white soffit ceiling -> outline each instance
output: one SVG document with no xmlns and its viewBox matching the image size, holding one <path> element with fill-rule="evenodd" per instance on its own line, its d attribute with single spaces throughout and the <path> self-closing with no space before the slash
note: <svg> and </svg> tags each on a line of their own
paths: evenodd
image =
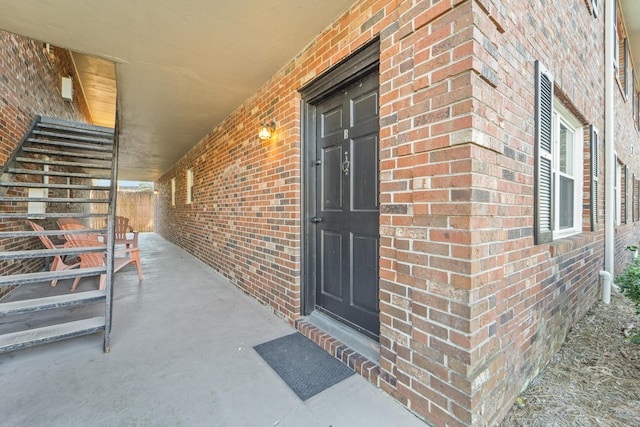
<svg viewBox="0 0 640 427">
<path fill-rule="evenodd" d="M 629 40 L 629 46 L 635 67 L 640 67 L 640 0 L 621 0 L 620 3 L 621 11 L 624 21 L 624 25 L 627 31 L 627 35 Z M 640 76 L 637 68 L 636 71 L 636 78 L 640 78 Z"/>
<path fill-rule="evenodd" d="M 219 123 L 317 35 L 353 4 L 355 0 L 273 0 L 266 2 L 251 0 L 191 0 L 187 2 L 164 0 L 32 0 L 26 1 L 0 0 L 0 29 L 16 33 L 77 52 L 111 60 L 116 63 L 116 78 L 121 122 L 119 178 L 150 181 L 160 176 L 208 132 Z"/>
</svg>

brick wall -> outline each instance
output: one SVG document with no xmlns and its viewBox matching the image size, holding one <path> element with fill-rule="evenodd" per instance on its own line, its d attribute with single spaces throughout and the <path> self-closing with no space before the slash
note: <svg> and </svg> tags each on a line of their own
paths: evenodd
<svg viewBox="0 0 640 427">
<path fill-rule="evenodd" d="M 300 279 L 300 209 L 301 174 L 300 169 L 300 97 L 297 90 L 371 39 L 383 29 L 393 25 L 396 1 L 366 1 L 355 5 L 321 34 L 302 52 L 281 70 L 254 95 L 207 135 L 204 139 L 157 182 L 158 196 L 156 231 L 214 267 L 239 287 L 273 309 L 275 313 L 291 323 L 300 315 L 301 298 Z M 257 139 L 259 123 L 273 119 L 278 121 L 274 137 L 266 142 Z M 186 171 L 191 168 L 194 172 L 194 202 L 186 204 Z M 176 179 L 176 207 L 171 206 L 171 179 Z"/>
<path fill-rule="evenodd" d="M 300 101 L 297 90 L 378 34 L 380 38 L 380 234 L 380 374 L 376 383 L 421 417 L 436 425 L 495 425 L 503 418 L 520 390 L 542 369 L 563 341 L 571 325 L 586 313 L 598 296 L 598 272 L 603 268 L 604 188 L 604 145 L 601 141 L 600 231 L 590 232 L 589 191 L 585 184 L 584 233 L 547 244 L 533 244 L 535 61 L 539 59 L 555 76 L 557 95 L 585 125 L 596 125 L 604 142 L 603 10 L 595 18 L 585 0 L 559 2 L 506 0 L 374 1 L 359 1 L 158 180 L 157 231 L 223 273 L 231 281 L 291 324 L 301 314 L 300 174 Z M 626 119 L 621 112 L 617 132 L 621 146 L 637 139 L 637 131 L 630 132 L 631 111 Z M 257 139 L 258 123 L 273 118 L 279 122 L 275 137 L 267 143 Z M 635 223 L 618 227 L 617 242 L 638 241 Z M 186 169 L 195 171 L 194 203 L 186 204 Z M 634 158 L 621 147 L 619 156 L 640 177 Z M 176 181 L 176 206 L 171 206 L 171 179 Z M 632 108 L 617 95 L 620 110 Z M 590 145 L 585 139 L 585 163 L 589 159 Z"/>
<path fill-rule="evenodd" d="M 5 32 L 0 32 L 0 165 L 4 166 L 6 161 L 25 134 L 36 115 L 86 122 L 90 119 L 83 97 L 78 96 L 81 92 L 78 79 L 74 79 L 74 103 L 64 101 L 60 94 L 61 77 L 71 75 L 73 68 L 69 53 L 63 49 L 54 47 L 51 56 L 44 50 L 43 43 Z M 41 268 L 41 260 L 34 259 L 28 263 L 14 262 L 0 262 L 0 274 L 12 274 Z M 10 247 L 14 250 L 27 249 L 40 246 L 37 240 L 17 240 L 0 242 L 0 250 Z M 0 221 L 0 228 L 5 231 L 26 229 L 24 221 L 8 221 Z M 15 212 L 26 212 L 26 204 L 20 203 L 11 207 L 3 205 L 0 209 L 11 210 Z M 0 288 L 0 297 L 8 292 L 9 288 Z"/>
<path fill-rule="evenodd" d="M 633 182 L 634 174 L 636 180 L 640 179 L 640 160 L 639 156 L 640 144 L 640 137 L 636 121 L 638 113 L 637 106 L 637 91 L 635 96 L 631 93 L 637 89 L 637 85 L 628 84 L 628 91 L 625 87 L 624 74 L 624 39 L 628 35 L 620 14 L 620 7 L 618 7 L 618 28 L 620 56 L 620 67 L 614 85 L 614 100 L 616 113 L 615 136 L 615 148 L 618 161 L 622 168 L 623 182 L 621 192 L 627 195 L 621 200 L 623 218 L 626 209 L 626 222 L 621 218 L 621 224 L 616 227 L 615 244 L 615 270 L 616 274 L 620 273 L 632 259 L 631 253 L 624 248 L 629 245 L 635 245 L 640 246 L 640 224 L 638 220 L 638 213 L 633 213 L 638 207 L 638 194 L 633 195 L 633 190 L 638 184 Z M 627 75 L 630 80 L 634 69 L 636 78 L 640 75 L 640 62 L 636 62 L 639 66 L 636 67 L 631 56 L 627 66 Z M 624 178 L 625 165 L 629 174 L 628 185 L 625 185 Z M 636 106 L 632 105 L 635 100 Z M 640 57 L 635 60 L 640 61 Z"/>
</svg>

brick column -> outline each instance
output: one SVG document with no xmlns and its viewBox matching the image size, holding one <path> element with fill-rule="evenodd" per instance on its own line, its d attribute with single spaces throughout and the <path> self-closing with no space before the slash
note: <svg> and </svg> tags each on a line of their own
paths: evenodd
<svg viewBox="0 0 640 427">
<path fill-rule="evenodd" d="M 482 101 L 498 83 L 496 49 L 490 37 L 501 28 L 486 8 L 476 1 L 442 1 L 434 3 L 405 1 L 399 5 L 398 31 L 388 35 L 382 34 L 381 83 L 381 352 L 380 386 L 435 425 L 466 425 L 480 423 L 485 410 L 481 392 L 493 381 L 491 369 L 482 356 L 493 342 L 489 338 L 495 331 L 495 301 L 490 284 L 502 279 L 502 254 L 492 249 L 492 242 L 506 238 L 496 217 L 500 208 L 494 190 L 499 185 L 496 164 L 502 149 L 503 132 L 496 120 L 495 103 Z"/>
</svg>

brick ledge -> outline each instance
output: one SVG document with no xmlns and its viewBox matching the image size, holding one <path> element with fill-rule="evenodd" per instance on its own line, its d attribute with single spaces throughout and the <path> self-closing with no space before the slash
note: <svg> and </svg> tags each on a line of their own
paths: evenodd
<svg viewBox="0 0 640 427">
<path fill-rule="evenodd" d="M 363 356 L 327 333 L 304 319 L 297 319 L 295 322 L 295 328 L 337 359 L 341 361 L 350 368 L 376 386 L 379 387 L 379 379 L 380 365 Z"/>
</svg>

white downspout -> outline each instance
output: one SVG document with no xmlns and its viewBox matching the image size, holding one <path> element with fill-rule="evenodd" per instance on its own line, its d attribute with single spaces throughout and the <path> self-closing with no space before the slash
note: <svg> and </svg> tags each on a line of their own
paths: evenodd
<svg viewBox="0 0 640 427">
<path fill-rule="evenodd" d="M 603 303 L 610 304 L 611 291 L 612 283 L 612 275 L 607 271 L 603 270 L 599 272 L 599 276 L 603 278 L 602 299 Z"/>
<path fill-rule="evenodd" d="M 600 276 L 604 277 L 602 300 L 606 304 L 610 303 L 611 279 L 614 274 L 615 260 L 614 256 L 615 232 L 615 207 L 614 188 L 615 170 L 614 145 L 615 131 L 614 92 L 614 25 L 615 20 L 614 11 L 614 0 L 605 0 L 605 59 L 604 63 L 605 71 L 605 170 L 605 228 L 604 233 L 605 271 L 600 271 Z"/>
</svg>

